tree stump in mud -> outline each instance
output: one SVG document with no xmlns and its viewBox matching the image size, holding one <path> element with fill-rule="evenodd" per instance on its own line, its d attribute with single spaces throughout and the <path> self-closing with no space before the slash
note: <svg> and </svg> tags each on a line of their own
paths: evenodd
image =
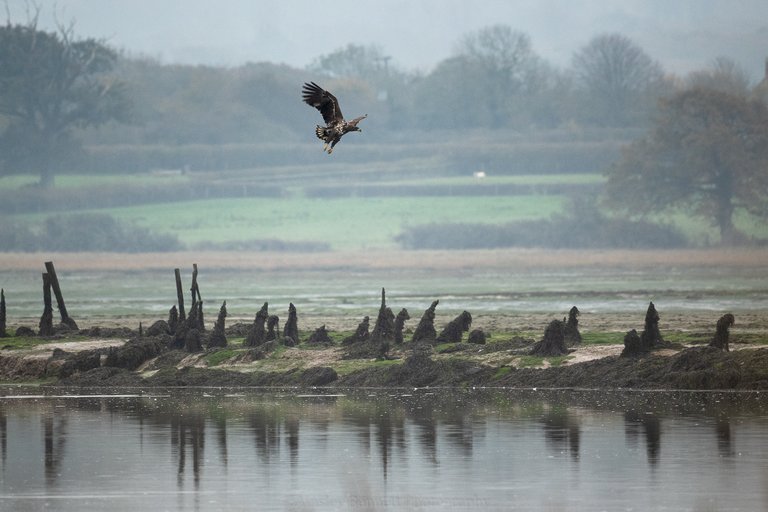
<svg viewBox="0 0 768 512">
<path fill-rule="evenodd" d="M 0 338 L 7 337 L 6 326 L 7 328 L 6 319 L 6 303 L 3 289 L 0 289 Z"/>
<path fill-rule="evenodd" d="M 186 337 L 189 330 L 190 330 L 188 322 L 185 320 L 177 323 L 176 328 L 168 345 L 168 348 L 174 350 L 180 350 L 185 348 L 186 344 Z"/>
<path fill-rule="evenodd" d="M 398 314 L 395 319 L 394 326 L 394 340 L 395 344 L 400 345 L 404 342 L 403 334 L 405 322 L 410 319 L 407 309 L 403 308 Z"/>
<path fill-rule="evenodd" d="M 288 346 L 295 346 L 299 344 L 299 336 L 297 320 L 297 311 L 292 302 L 289 305 L 288 319 L 284 326 L 283 333 L 284 343 Z"/>
<path fill-rule="evenodd" d="M 168 328 L 170 334 L 175 334 L 179 323 L 179 317 L 177 307 L 174 305 L 169 311 L 169 317 L 167 322 Z"/>
<path fill-rule="evenodd" d="M 436 340 L 439 343 L 460 343 L 463 337 L 463 333 L 468 331 L 471 326 L 472 320 L 471 314 L 467 311 L 464 311 L 453 320 L 449 322 L 437 337 Z"/>
<path fill-rule="evenodd" d="M 628 331 L 624 337 L 624 348 L 619 357 L 640 357 L 650 353 L 650 348 L 646 347 L 643 343 L 640 336 L 634 328 L 630 331 Z"/>
<path fill-rule="evenodd" d="M 44 310 L 39 321 L 39 336 L 50 336 L 54 333 L 52 320 L 53 316 L 51 293 L 51 283 L 49 274 L 45 273 L 42 273 L 43 287 Z"/>
<path fill-rule="evenodd" d="M 306 342 L 311 345 L 326 344 L 332 344 L 333 342 L 328 333 L 325 325 L 323 325 L 316 329 L 310 336 Z"/>
<path fill-rule="evenodd" d="M 646 313 L 644 329 L 641 335 L 641 341 L 645 348 L 649 351 L 654 348 L 659 348 L 669 346 L 662 337 L 658 325 L 660 317 L 652 301 L 650 303 Z"/>
<path fill-rule="evenodd" d="M 580 313 L 577 307 L 573 306 L 569 312 L 568 319 L 564 327 L 564 335 L 566 346 L 572 346 L 581 344 L 582 338 L 578 328 L 578 317 Z"/>
<path fill-rule="evenodd" d="M 355 343 L 363 342 L 368 340 L 370 335 L 369 332 L 369 317 L 365 316 L 361 323 L 358 326 L 355 332 L 351 336 L 347 337 L 342 340 L 342 345 L 349 345 Z"/>
<path fill-rule="evenodd" d="M 469 333 L 468 338 L 468 343 L 477 344 L 486 344 L 486 335 L 482 329 L 475 329 Z"/>
<path fill-rule="evenodd" d="M 276 315 L 270 315 L 267 320 L 267 328 L 266 341 L 273 341 L 278 339 L 279 329 L 279 317 Z"/>
<path fill-rule="evenodd" d="M 186 325 L 188 329 L 195 329 L 199 330 L 199 313 L 200 309 L 198 307 L 197 303 L 193 303 L 190 308 L 189 313 L 185 321 Z"/>
<path fill-rule="evenodd" d="M 256 315 L 250 331 L 244 341 L 244 345 L 250 347 L 256 347 L 262 344 L 266 341 L 266 332 L 265 325 L 269 317 L 268 310 L 268 302 L 265 302 L 260 310 Z"/>
<path fill-rule="evenodd" d="M 564 325 L 562 321 L 558 320 L 552 320 L 545 330 L 544 338 L 533 346 L 530 355 L 549 357 L 560 356 L 568 354 L 569 352 L 565 345 L 564 338 Z"/>
<path fill-rule="evenodd" d="M 382 287 L 381 296 L 381 303 L 376 321 L 372 332 L 371 333 L 371 339 L 378 341 L 394 341 L 395 335 L 395 317 L 391 309 L 386 306 L 385 295 L 385 289 Z"/>
<path fill-rule="evenodd" d="M 197 327 L 201 332 L 205 332 L 206 329 L 205 326 L 203 314 L 203 301 L 201 300 L 196 303 L 197 310 Z"/>
<path fill-rule="evenodd" d="M 734 315 L 727 313 L 718 320 L 716 326 L 716 332 L 712 340 L 709 345 L 710 347 L 714 347 L 727 352 L 729 351 L 729 328 L 735 324 L 735 319 Z"/>
<path fill-rule="evenodd" d="M 190 328 L 186 330 L 184 341 L 184 350 L 189 353 L 194 353 L 199 352 L 203 350 L 202 345 L 202 336 L 200 331 L 196 328 Z"/>
<path fill-rule="evenodd" d="M 434 325 L 435 314 L 435 310 L 440 300 L 435 300 L 428 309 L 424 312 L 414 333 L 411 341 L 414 343 L 422 341 L 428 341 L 434 345 L 437 335 Z"/>
<path fill-rule="evenodd" d="M 146 329 L 146 337 L 154 337 L 172 334 L 169 327 L 168 322 L 164 320 L 157 320 L 151 325 Z"/>
<path fill-rule="evenodd" d="M 225 333 L 225 320 L 227 315 L 226 302 L 225 300 L 221 307 L 209 339 L 207 347 L 209 348 L 220 347 L 227 347 L 227 339 Z"/>
</svg>

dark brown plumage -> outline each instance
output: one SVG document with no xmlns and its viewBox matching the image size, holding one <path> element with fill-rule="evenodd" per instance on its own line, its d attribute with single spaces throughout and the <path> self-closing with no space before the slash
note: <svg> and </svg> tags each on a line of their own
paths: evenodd
<svg viewBox="0 0 768 512">
<path fill-rule="evenodd" d="M 317 124 L 315 133 L 318 138 L 324 141 L 323 150 L 331 154 L 335 145 L 339 142 L 342 136 L 351 131 L 362 131 L 357 125 L 362 119 L 367 118 L 367 114 L 356 118 L 348 122 L 344 118 L 336 98 L 333 94 L 323 89 L 314 82 L 304 83 L 302 90 L 302 98 L 304 102 L 318 110 L 321 114 L 326 124 L 325 128 Z"/>
</svg>

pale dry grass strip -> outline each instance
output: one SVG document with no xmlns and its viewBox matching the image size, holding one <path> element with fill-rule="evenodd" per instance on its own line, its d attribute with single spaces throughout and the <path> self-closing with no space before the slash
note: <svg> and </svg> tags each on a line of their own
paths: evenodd
<svg viewBox="0 0 768 512">
<path fill-rule="evenodd" d="M 0 253 L 0 270 L 36 270 L 41 268 L 44 261 L 54 261 L 58 270 L 136 270 L 187 267 L 194 263 L 208 269 L 312 270 L 333 269 L 402 269 L 453 270 L 485 268 L 573 268 L 602 266 L 606 267 L 635 268 L 686 266 L 768 269 L 768 248 L 744 248 L 716 249 L 667 250 L 565 250 L 519 249 L 442 251 L 356 251 L 308 253 L 244 252 L 218 252 L 212 251 L 126 254 L 122 253 Z"/>
</svg>

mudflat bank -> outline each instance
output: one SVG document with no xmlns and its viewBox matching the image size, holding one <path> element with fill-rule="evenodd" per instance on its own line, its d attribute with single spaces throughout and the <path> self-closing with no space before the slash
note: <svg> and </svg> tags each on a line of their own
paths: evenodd
<svg viewBox="0 0 768 512">
<path fill-rule="evenodd" d="M 302 317 L 301 325 L 309 330 L 286 332 L 290 319 L 270 338 L 272 316 L 264 306 L 252 324 L 218 322 L 196 325 L 191 319 L 202 306 L 198 290 L 192 292 L 192 307 L 182 329 L 172 317 L 141 330 L 124 317 L 89 326 L 53 326 L 51 297 L 39 325 L 47 321 L 44 335 L 31 329 L 0 340 L 0 380 L 58 386 L 115 387 L 237 386 L 416 387 L 443 386 L 720 389 L 768 389 L 768 316 L 761 311 L 738 312 L 729 348 L 712 346 L 719 314 L 707 311 L 664 313 L 663 323 L 649 326 L 647 314 L 644 334 L 628 338 L 632 326 L 641 329 L 640 315 L 621 313 L 582 314 L 590 330 L 581 338 L 544 343 L 549 350 L 538 350 L 549 332 L 565 332 L 566 325 L 553 326 L 552 313 L 479 314 L 462 325 L 462 315 L 453 319 L 436 314 L 433 306 L 418 319 L 419 310 L 405 326 L 385 304 L 383 291 L 379 314 L 363 321 L 358 317 Z M 431 269 L 460 269 L 472 264 L 487 268 L 538 264 L 553 268 L 604 265 L 646 265 L 665 264 L 764 269 L 764 251 L 717 251 L 643 253 L 562 251 L 552 255 L 524 251 L 479 251 L 468 254 L 469 260 L 437 254 L 427 259 L 422 252 L 404 259 L 362 258 L 361 268 L 412 264 L 414 257 Z M 338 256 L 323 255 L 310 259 L 267 258 L 267 263 L 281 269 L 304 265 L 334 268 L 341 264 Z M 241 256 L 204 254 L 203 261 L 215 268 L 254 264 Z M 90 268 L 101 260 L 82 261 L 70 255 L 62 255 L 62 268 Z M 459 329 L 449 336 L 439 335 L 452 323 Z M 151 262 L 131 257 L 142 269 Z M 110 259 L 100 263 L 111 268 L 118 263 Z M 13 258 L 5 263 L 18 265 L 25 259 Z M 628 342 L 641 350 L 625 352 Z M 177 293 L 182 296 L 182 287 L 177 279 Z M 645 332 L 655 333 L 648 342 Z M 153 260 L 152 265 L 170 264 Z"/>
<path fill-rule="evenodd" d="M 379 352 L 381 348 L 370 340 L 346 344 L 337 340 L 350 338 L 354 332 L 333 332 L 335 339 L 314 345 L 305 342 L 293 347 L 271 342 L 255 347 L 244 346 L 243 325 L 239 323 L 226 331 L 231 340 L 227 346 L 205 349 L 194 353 L 172 348 L 173 338 L 167 334 L 147 336 L 126 328 L 105 328 L 93 327 L 27 343 L 15 338 L 0 339 L 0 379 L 8 383 L 92 388 L 213 386 L 220 387 L 284 386 L 307 387 L 461 387 L 678 389 L 709 390 L 715 389 L 768 390 L 768 349 L 761 341 L 763 335 L 731 339 L 730 352 L 709 346 L 703 335 L 691 343 L 673 343 L 638 357 L 621 357 L 624 345 L 615 343 L 581 343 L 569 347 L 566 355 L 551 357 L 538 357 L 529 355 L 537 339 L 498 335 L 481 344 L 460 342 L 431 345 L 407 342 L 391 345 L 383 358 Z"/>
</svg>

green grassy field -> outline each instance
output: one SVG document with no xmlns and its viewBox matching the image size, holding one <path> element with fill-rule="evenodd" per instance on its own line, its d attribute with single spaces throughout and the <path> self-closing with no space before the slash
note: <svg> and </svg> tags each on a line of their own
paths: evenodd
<svg viewBox="0 0 768 512">
<path fill-rule="evenodd" d="M 129 207 L 83 210 L 108 214 L 121 221 L 159 233 L 175 235 L 186 246 L 262 240 L 327 244 L 333 250 L 387 249 L 398 247 L 394 238 L 406 227 L 434 223 L 472 223 L 499 224 L 524 220 L 543 219 L 564 211 L 570 199 L 563 195 L 458 196 L 307 198 L 304 193 L 306 184 L 285 181 L 266 172 L 272 178 L 265 180 L 262 172 L 224 171 L 220 173 L 193 173 L 185 175 L 170 173 L 148 173 L 129 175 L 61 175 L 56 177 L 56 187 L 72 188 L 164 185 L 194 181 L 227 180 L 262 182 L 284 186 L 284 197 L 264 198 L 225 198 L 146 204 Z M 600 173 L 500 176 L 489 176 L 481 180 L 468 176 L 422 177 L 370 182 L 350 173 L 348 179 L 336 177 L 322 177 L 324 185 L 361 184 L 463 186 L 479 183 L 487 185 L 598 184 L 605 180 Z M 677 214 L 655 219 L 676 226 L 696 245 L 704 246 L 716 243 L 719 237 L 717 230 L 703 220 Z M 736 226 L 750 236 L 768 238 L 768 225 L 743 214 L 736 214 Z M 0 190 L 34 184 L 36 176 L 0 176 Z M 39 225 L 50 213 L 8 215 L 8 220 Z"/>
<path fill-rule="evenodd" d="M 110 209 L 109 213 L 119 219 L 160 232 L 170 232 L 178 236 L 181 241 L 188 244 L 259 239 L 279 239 L 289 241 L 313 241 L 329 243 L 332 249 L 368 249 L 397 247 L 394 239 L 403 226 L 435 222 L 503 223 L 518 220 L 547 217 L 562 210 L 564 198 L 556 196 L 507 196 L 503 197 L 435 197 L 307 199 L 302 197 L 222 199 Z"/>
<path fill-rule="evenodd" d="M 545 218 L 562 211 L 566 198 L 562 196 L 443 196 L 363 198 L 359 197 L 318 199 L 305 197 L 301 186 L 293 185 L 286 197 L 266 198 L 222 198 L 180 202 L 159 203 L 94 210 L 81 210 L 108 214 L 121 221 L 150 229 L 154 232 L 173 234 L 183 243 L 191 246 L 204 243 L 274 239 L 290 242 L 326 242 L 332 250 L 397 248 L 394 238 L 406 226 L 428 223 L 456 222 L 497 224 L 521 220 Z M 101 176 L 63 175 L 57 177 L 57 188 L 103 185 L 142 184 L 182 182 L 196 177 L 176 175 L 146 175 Z M 484 183 L 551 183 L 559 180 L 556 176 L 517 176 L 511 177 L 488 178 Z M 33 183 L 35 178 L 31 176 L 13 176 L 0 179 L 0 188 L 11 188 Z M 473 178 L 452 178 L 418 179 L 408 183 L 462 184 L 471 183 Z M 10 215 L 15 220 L 39 224 L 49 213 Z M 599 179 L 598 175 L 562 175 L 559 179 L 569 183 Z"/>
</svg>

